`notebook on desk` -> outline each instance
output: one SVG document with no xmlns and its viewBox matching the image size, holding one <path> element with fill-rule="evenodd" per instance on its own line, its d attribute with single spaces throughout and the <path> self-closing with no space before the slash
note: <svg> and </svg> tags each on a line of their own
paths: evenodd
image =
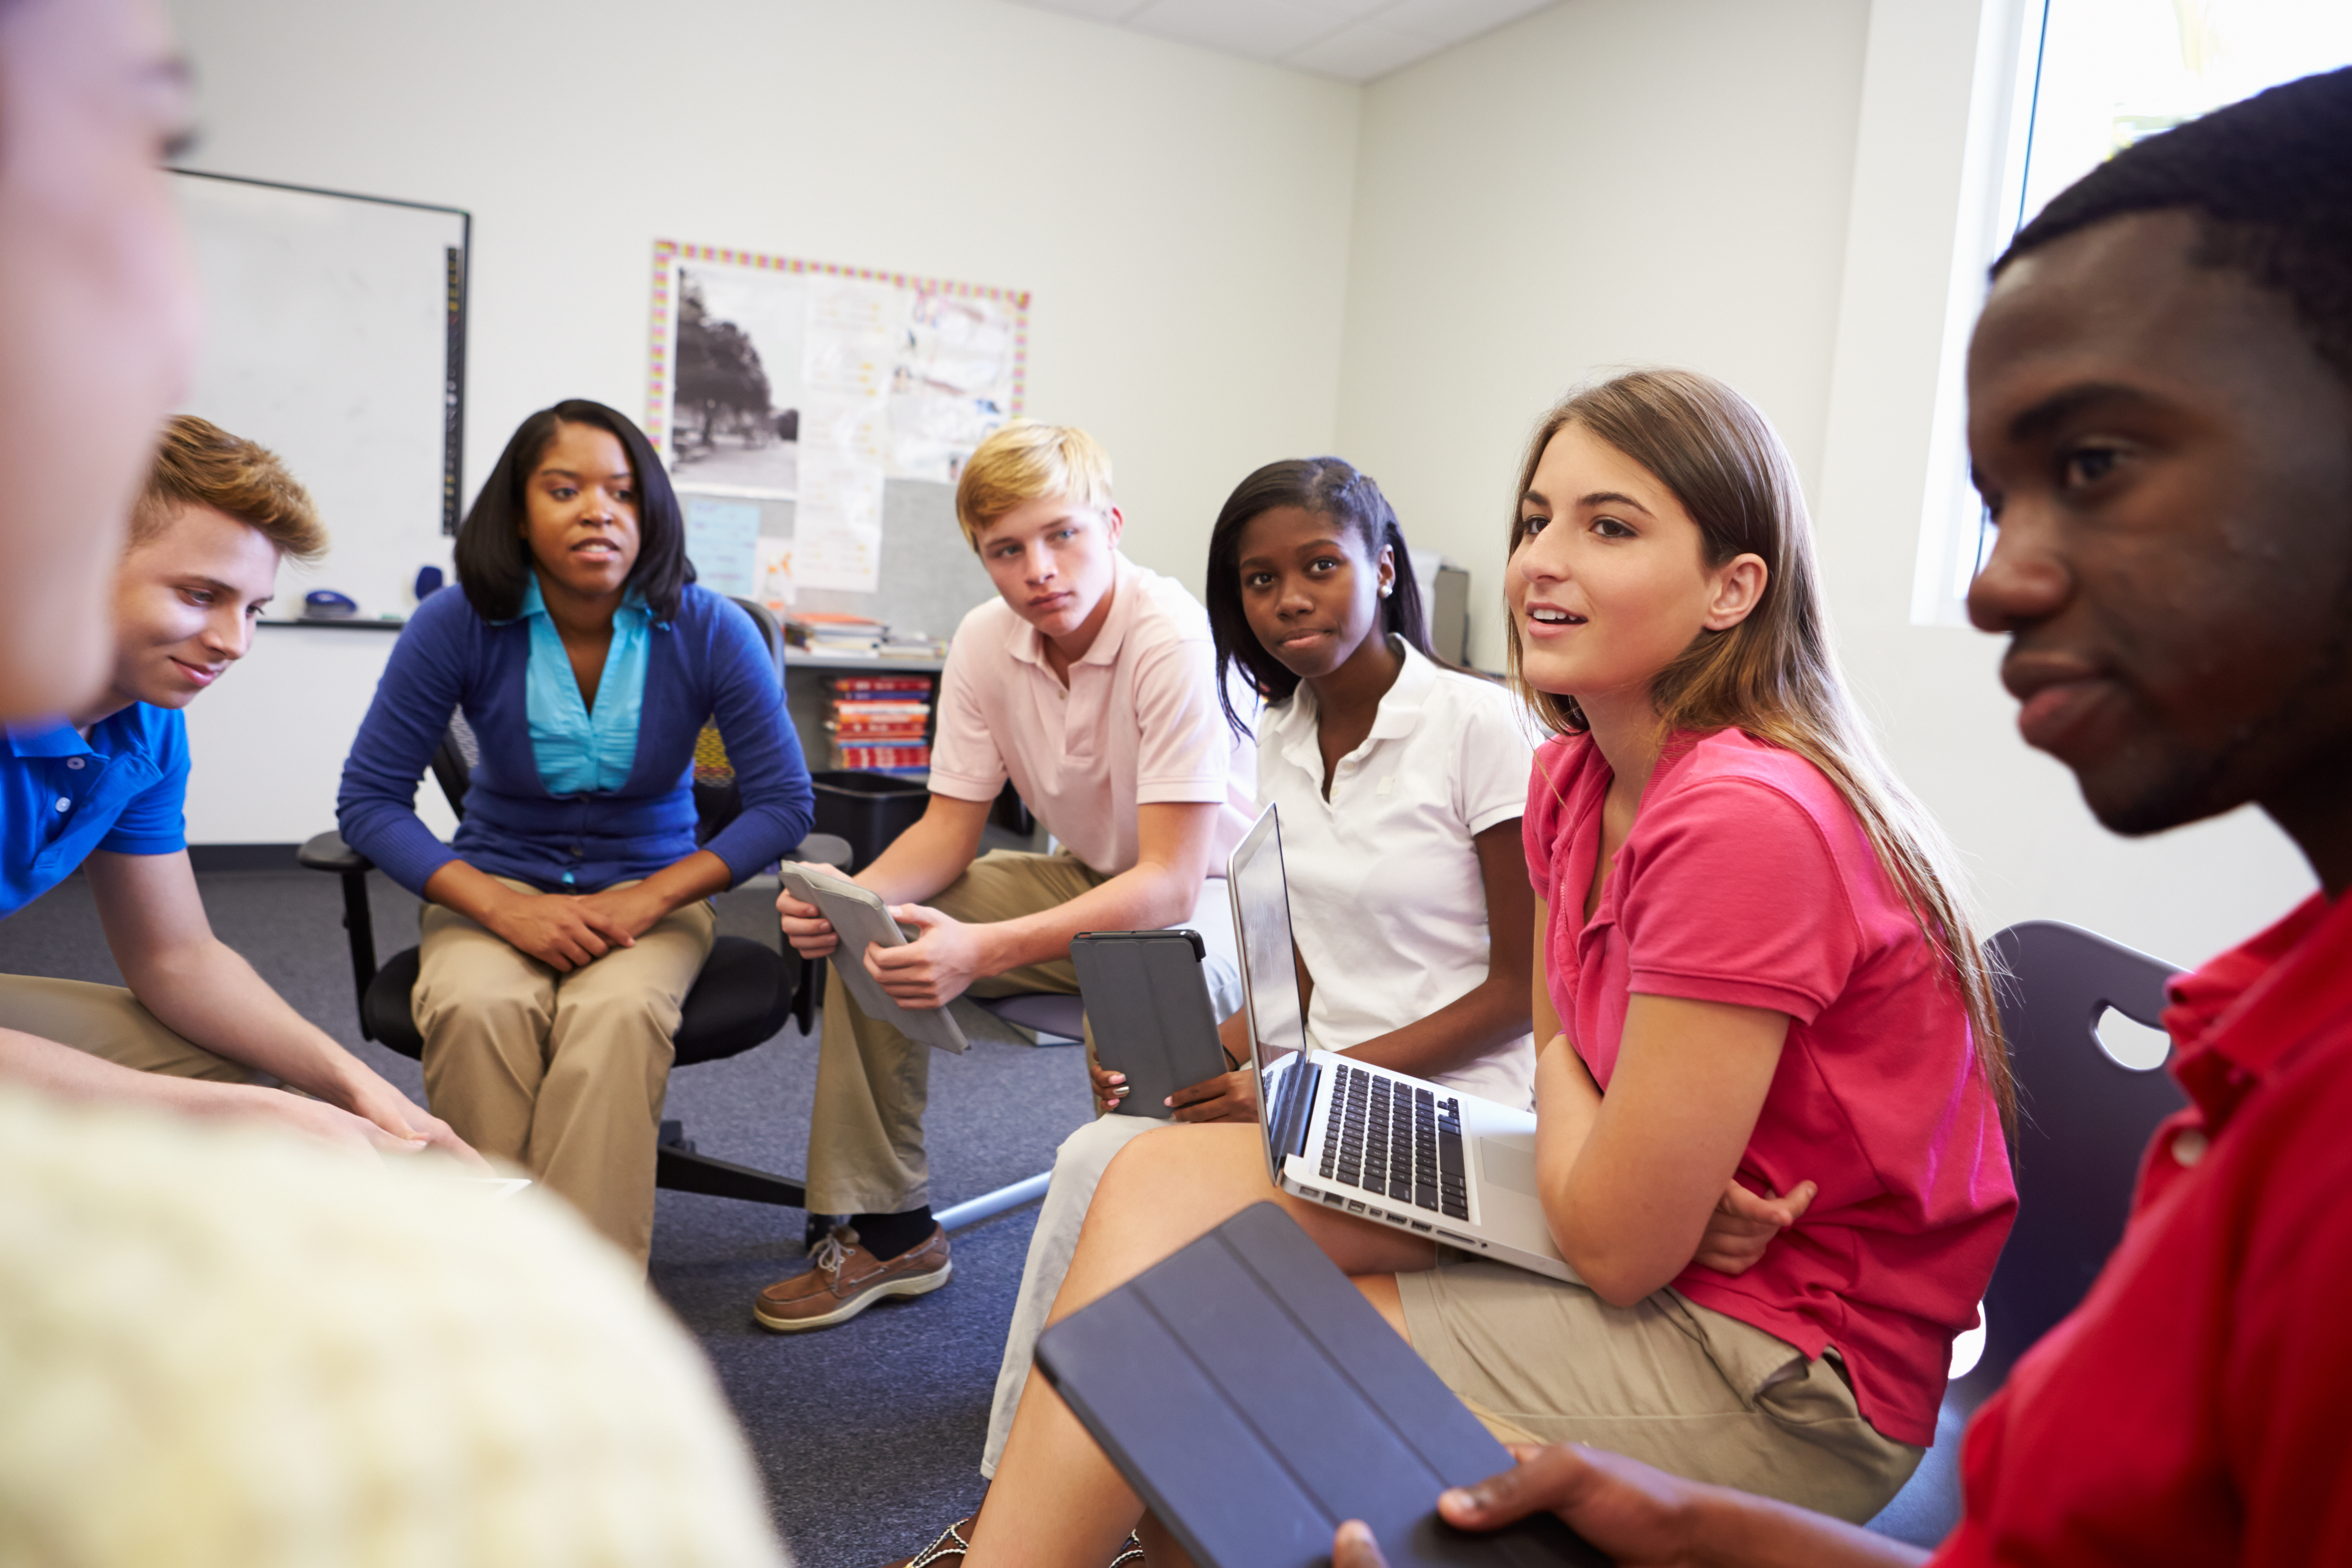
<svg viewBox="0 0 2352 1568">
<path fill-rule="evenodd" d="M 1130 1484 L 1202 1568 L 1302 1568 L 1328 1563 L 1337 1525 L 1352 1517 L 1369 1524 L 1391 1566 L 1608 1564 L 1610 1560 L 1548 1514 L 1487 1535 L 1458 1531 L 1437 1517 L 1434 1500 L 1446 1487 L 1472 1484 L 1511 1466 L 1507 1453 L 1281 1207 L 1257 1204 L 1124 1286 L 1047 1330 L 1037 1343 L 1036 1364 Z"/>
</svg>

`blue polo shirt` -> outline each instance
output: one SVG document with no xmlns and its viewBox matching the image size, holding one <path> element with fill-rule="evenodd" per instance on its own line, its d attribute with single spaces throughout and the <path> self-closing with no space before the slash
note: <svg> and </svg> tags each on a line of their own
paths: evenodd
<svg viewBox="0 0 2352 1568">
<path fill-rule="evenodd" d="M 184 803 L 190 762 L 182 712 L 135 703 L 93 725 L 88 741 L 65 721 L 6 727 L 5 754 L 0 754 L 0 918 L 15 912 L 68 877 L 95 850 L 140 855 L 170 854 L 185 848 Z"/>
</svg>

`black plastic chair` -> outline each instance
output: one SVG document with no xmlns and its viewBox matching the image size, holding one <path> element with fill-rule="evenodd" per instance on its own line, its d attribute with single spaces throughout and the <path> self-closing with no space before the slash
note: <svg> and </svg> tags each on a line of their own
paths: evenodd
<svg viewBox="0 0 2352 1568">
<path fill-rule="evenodd" d="M 721 934 L 686 998 L 674 1044 L 674 1068 L 731 1057 L 772 1039 L 796 1017 L 804 1034 L 813 1017 L 818 966 L 804 963 L 783 943 L 779 931 L 777 947 Z M 418 973 L 419 950 L 412 945 L 379 965 L 366 882 L 373 864 L 330 831 L 312 837 L 298 854 L 302 866 L 340 875 L 362 1036 L 420 1060 L 424 1043 L 413 1017 L 410 997 Z M 803 1209 L 806 1196 L 802 1182 L 703 1155 L 687 1142 L 677 1121 L 664 1121 L 656 1164 L 656 1186 Z M 458 817 L 478 750 L 462 716 L 455 712 L 430 769 Z M 740 813 L 740 794 L 722 761 L 716 769 L 697 764 L 698 840 L 705 842 Z M 792 858 L 844 868 L 851 858 L 848 843 L 832 835 L 812 835 L 792 852 Z M 764 606 L 738 599 L 760 626 L 773 657 L 782 646 L 775 622 Z"/>
<path fill-rule="evenodd" d="M 1986 1299 L 1986 1346 L 1981 1369 L 1997 1381 L 2032 1344 L 2077 1305 L 2122 1236 L 2141 1156 L 2158 1124 L 2187 1104 L 2181 1090 L 2160 1067 L 2135 1070 L 2116 1060 L 2097 1041 L 2096 1026 L 2109 1007 L 2147 1026 L 2158 1026 L 2166 984 L 2178 967 L 2063 921 L 2027 921 L 2003 930 L 1988 943 L 2004 973 L 2000 1007 L 2020 1097 L 2019 1130 L 2012 1155 L 2021 1208 Z"/>
<path fill-rule="evenodd" d="M 2128 1068 L 2107 1053 L 2095 1033 L 2109 1007 L 2147 1026 L 2157 1027 L 2174 966 L 2063 921 L 2028 921 L 1997 932 L 1986 945 L 2002 973 L 1998 1002 L 2018 1091 L 2020 1125 L 2011 1157 L 2021 1208 L 1985 1297 L 1983 1352 L 1974 1369 L 1950 1385 L 1939 1420 L 1937 1446 L 1871 1528 L 1923 1546 L 1940 1541 L 1960 1517 L 1957 1447 L 1966 1417 L 1998 1388 L 2020 1356 L 2077 1305 L 2123 1234 L 2141 1153 L 2158 1124 L 2186 1103 L 2177 1086 L 2160 1068 Z"/>
</svg>

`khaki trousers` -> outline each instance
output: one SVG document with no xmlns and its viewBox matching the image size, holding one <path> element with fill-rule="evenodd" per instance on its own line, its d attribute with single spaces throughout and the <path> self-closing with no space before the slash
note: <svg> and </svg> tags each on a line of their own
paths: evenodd
<svg viewBox="0 0 2352 1568">
<path fill-rule="evenodd" d="M 1771 1334 L 1664 1289 L 1629 1308 L 1612 1307 L 1581 1285 L 1552 1279 L 1440 1246 L 1433 1268 L 1395 1277 L 1412 1347 L 1454 1393 L 1504 1441 L 1578 1442 L 1624 1454 L 1677 1475 L 1771 1497 L 1860 1523 L 1874 1516 L 1910 1478 L 1925 1450 L 1877 1433 L 1862 1416 L 1834 1348 L 1814 1362 Z"/>
<path fill-rule="evenodd" d="M 922 1129 L 932 1047 L 913 1041 L 891 1026 L 866 1016 L 836 975 L 827 988 L 808 1158 L 808 1208 L 816 1214 L 897 1213 L 929 1205 L 928 1161 Z M 999 850 L 976 858 L 961 878 L 926 904 L 968 924 L 1006 921 L 1056 907 L 1108 880 L 1064 850 L 1049 855 Z M 1022 967 L 974 983 L 969 994 L 986 997 L 1028 993 L 1077 994 L 1076 967 L 1065 958 Z M 862 962 L 862 955 L 840 952 L 835 964 Z"/>
<path fill-rule="evenodd" d="M 0 1026 L 66 1045 L 133 1070 L 227 1083 L 247 1083 L 257 1077 L 253 1070 L 187 1041 L 162 1023 L 125 988 L 62 979 L 0 975 Z"/>
<path fill-rule="evenodd" d="M 593 1226 L 644 1266 L 649 1256 L 658 1125 L 682 1004 L 714 944 L 715 913 L 707 901 L 697 901 L 665 917 L 629 948 L 617 948 L 577 971 L 562 973 L 524 954 L 473 921 L 436 904 L 424 908 L 419 978 L 412 994 L 412 1012 L 425 1040 L 423 1065 L 429 1108 L 483 1155 L 513 1163 L 572 1203 Z M 537 891 L 526 883 L 499 879 L 519 891 Z"/>
</svg>

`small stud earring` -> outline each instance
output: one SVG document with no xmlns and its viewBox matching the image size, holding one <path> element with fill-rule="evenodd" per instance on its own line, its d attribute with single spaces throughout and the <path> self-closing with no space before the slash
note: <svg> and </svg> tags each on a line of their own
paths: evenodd
<svg viewBox="0 0 2352 1568">
<path fill-rule="evenodd" d="M 1377 592 L 1380 598 L 1386 599 L 1391 596 L 1392 590 L 1391 585 L 1382 584 Z"/>
</svg>

